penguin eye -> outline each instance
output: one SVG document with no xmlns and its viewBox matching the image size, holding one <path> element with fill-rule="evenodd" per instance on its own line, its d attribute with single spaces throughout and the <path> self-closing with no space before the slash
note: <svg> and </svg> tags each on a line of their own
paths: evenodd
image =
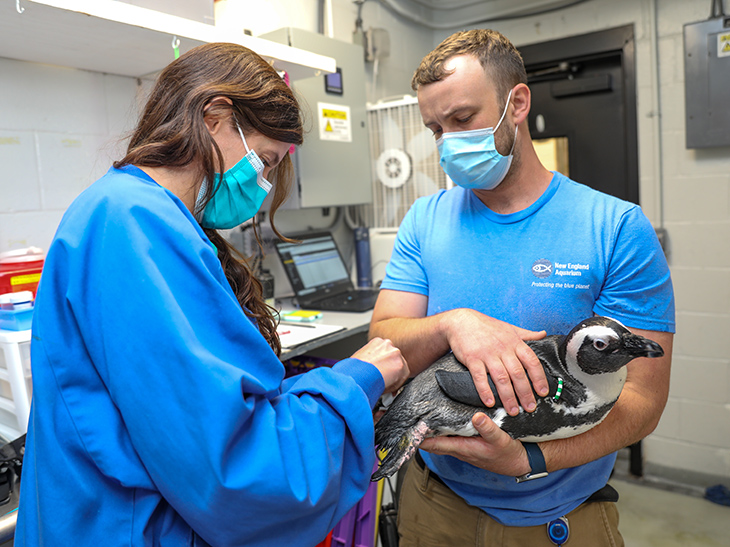
<svg viewBox="0 0 730 547">
<path fill-rule="evenodd" d="M 599 339 L 594 340 L 593 344 L 594 348 L 598 350 L 598 351 L 602 351 L 608 347 L 608 343 L 604 340 L 599 338 Z"/>
</svg>

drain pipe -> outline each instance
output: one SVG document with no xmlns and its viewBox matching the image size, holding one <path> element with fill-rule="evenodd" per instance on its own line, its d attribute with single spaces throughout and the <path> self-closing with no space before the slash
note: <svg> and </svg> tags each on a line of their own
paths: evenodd
<svg viewBox="0 0 730 547">
<path fill-rule="evenodd" d="M 658 0 L 648 0 L 650 7 L 651 50 L 650 55 L 652 67 L 653 95 L 654 109 L 651 114 L 655 133 L 654 146 L 654 161 L 657 180 L 657 188 L 656 195 L 658 202 L 658 222 L 659 230 L 664 233 L 664 188 L 663 165 L 663 133 L 660 72 L 659 63 L 658 6 Z M 660 241 L 666 234 L 660 233 Z"/>
</svg>

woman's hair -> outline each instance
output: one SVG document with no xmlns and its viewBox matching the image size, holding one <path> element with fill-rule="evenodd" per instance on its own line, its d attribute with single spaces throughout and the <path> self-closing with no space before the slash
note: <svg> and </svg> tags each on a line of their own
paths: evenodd
<svg viewBox="0 0 730 547">
<path fill-rule="evenodd" d="M 193 166 L 199 169 L 199 180 L 214 181 L 216 173 L 225 171 L 222 153 L 207 128 L 204 117 L 210 115 L 228 117 L 232 126 L 238 123 L 242 130 L 254 130 L 273 140 L 300 145 L 303 141 L 302 120 L 298 101 L 281 76 L 260 56 L 243 46 L 227 43 L 212 43 L 196 47 L 168 65 L 159 75 L 131 138 L 125 157 L 113 164 L 116 168 L 129 164 L 146 167 L 176 167 Z M 272 309 L 264 302 L 261 283 L 253 274 L 245 258 L 215 230 L 205 229 L 207 235 L 216 247 L 225 274 L 245 313 L 256 321 L 261 332 L 278 356 L 281 350 Z M 275 191 L 269 213 L 272 227 L 276 235 L 283 238 L 274 225 L 274 214 L 290 193 L 293 171 L 288 153 L 268 177 Z M 199 202 L 195 213 L 199 213 L 210 200 L 214 185 L 208 183 L 205 194 Z"/>
<path fill-rule="evenodd" d="M 498 96 L 506 100 L 509 90 L 521 83 L 527 84 L 527 77 L 523 61 L 519 52 L 509 40 L 499 32 L 488 29 L 473 29 L 473 30 L 457 32 L 444 40 L 431 52 L 425 56 L 412 78 L 411 87 L 415 91 L 422 85 L 430 84 L 441 80 L 451 73 L 444 68 L 445 62 L 455 56 L 468 54 L 476 57 L 487 74 L 493 82 Z"/>
</svg>

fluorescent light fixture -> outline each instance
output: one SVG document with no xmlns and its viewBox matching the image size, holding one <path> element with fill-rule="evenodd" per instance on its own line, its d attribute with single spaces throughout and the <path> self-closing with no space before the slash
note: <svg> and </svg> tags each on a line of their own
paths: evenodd
<svg viewBox="0 0 730 547">
<path fill-rule="evenodd" d="M 272 60 L 275 66 L 279 65 L 278 61 L 282 62 L 281 68 L 287 69 L 288 64 L 303 66 L 326 73 L 334 72 L 336 68 L 335 59 L 270 41 L 249 36 L 235 30 L 215 26 L 146 8 L 113 0 L 23 0 L 29 2 L 81 13 L 119 23 L 144 28 L 182 38 L 187 38 L 202 42 L 229 42 L 241 44 L 251 49 L 263 57 Z"/>
</svg>

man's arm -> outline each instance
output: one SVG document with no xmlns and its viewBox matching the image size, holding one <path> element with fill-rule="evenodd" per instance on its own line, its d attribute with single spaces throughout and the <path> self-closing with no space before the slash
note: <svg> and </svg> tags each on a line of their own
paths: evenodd
<svg viewBox="0 0 730 547">
<path fill-rule="evenodd" d="M 515 327 L 470 309 L 457 309 L 426 317 L 428 298 L 419 294 L 383 289 L 380 294 L 372 316 L 369 336 L 389 339 L 401 350 L 413 374 L 419 373 L 450 350 L 454 352 L 455 357 L 469 369 L 482 399 L 490 407 L 494 400 L 487 382 L 487 371 L 492 378 L 505 408 L 512 415 L 519 413 L 518 403 L 531 412 L 535 407 L 535 399 L 528 377 L 528 373 L 538 394 L 547 394 L 548 386 L 542 366 L 534 353 L 523 341 L 544 338 L 545 332 L 535 332 Z"/>
<path fill-rule="evenodd" d="M 665 354 L 660 358 L 639 358 L 628 364 L 628 377 L 618 401 L 602 423 L 583 434 L 570 438 L 538 443 L 545 457 L 548 471 L 583 465 L 641 440 L 656 428 L 668 397 L 673 337 L 670 333 L 629 329 L 635 333 L 656 341 L 663 347 Z M 520 442 L 514 440 L 483 414 L 479 414 L 472 420 L 481 436 L 468 438 L 460 437 L 438 437 L 425 440 L 420 448 L 436 454 L 448 454 L 479 467 L 501 474 L 519 476 L 530 470 L 526 454 Z"/>
</svg>

